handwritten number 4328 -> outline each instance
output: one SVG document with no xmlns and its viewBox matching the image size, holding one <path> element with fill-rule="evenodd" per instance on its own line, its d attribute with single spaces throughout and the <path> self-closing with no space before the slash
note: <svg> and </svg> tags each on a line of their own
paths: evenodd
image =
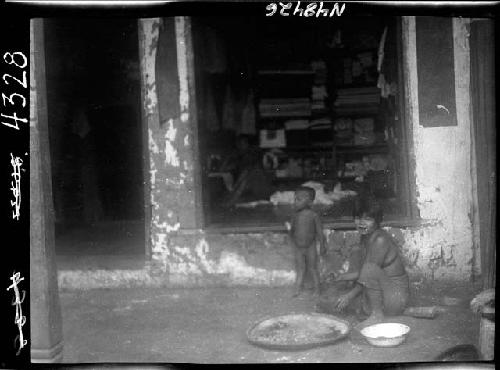
<svg viewBox="0 0 500 370">
<path fill-rule="evenodd" d="M 28 65 L 28 61 L 25 55 L 21 52 L 7 52 L 3 54 L 3 59 L 6 64 L 15 66 L 23 70 Z M 25 69 L 21 75 L 21 79 L 7 73 L 3 74 L 2 78 L 5 84 L 14 88 L 19 84 L 23 89 L 27 89 L 27 73 Z M 2 101 L 5 108 L 8 102 L 12 106 L 20 105 L 24 108 L 26 105 L 26 99 L 24 95 L 15 92 L 8 95 L 2 94 Z M 2 118 L 13 120 L 9 122 L 0 122 L 5 126 L 19 130 L 18 122 L 26 123 L 29 121 L 25 118 L 18 117 L 16 111 L 11 115 L 0 114 Z"/>
</svg>

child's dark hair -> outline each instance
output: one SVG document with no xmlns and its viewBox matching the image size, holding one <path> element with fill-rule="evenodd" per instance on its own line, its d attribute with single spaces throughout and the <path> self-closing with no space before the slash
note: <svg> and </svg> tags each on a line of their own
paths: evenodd
<svg viewBox="0 0 500 370">
<path fill-rule="evenodd" d="M 370 198 L 362 201 L 356 215 L 358 217 L 367 216 L 365 217 L 373 218 L 379 226 L 383 219 L 383 210 L 380 203 L 376 199 Z"/>
<path fill-rule="evenodd" d="M 310 187 L 303 186 L 299 186 L 301 187 L 296 188 L 295 192 L 302 192 L 307 193 L 311 201 L 314 201 L 316 193 L 314 189 Z"/>
</svg>

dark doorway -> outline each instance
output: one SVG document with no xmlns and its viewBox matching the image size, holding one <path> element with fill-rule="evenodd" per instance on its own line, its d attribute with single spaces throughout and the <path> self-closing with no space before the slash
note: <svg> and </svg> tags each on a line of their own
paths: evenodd
<svg viewBox="0 0 500 370">
<path fill-rule="evenodd" d="M 137 19 L 50 19 L 45 22 L 47 101 L 56 230 L 56 249 L 58 256 L 67 256 L 69 261 L 74 261 L 73 256 L 100 256 L 94 260 L 102 266 L 103 256 L 110 256 L 109 261 L 118 261 L 117 256 L 144 256 L 144 216 L 141 113 L 140 108 L 140 74 L 138 50 Z M 65 261 L 63 257 L 60 268 L 65 268 Z M 141 261 L 132 257 L 131 261 Z"/>
</svg>

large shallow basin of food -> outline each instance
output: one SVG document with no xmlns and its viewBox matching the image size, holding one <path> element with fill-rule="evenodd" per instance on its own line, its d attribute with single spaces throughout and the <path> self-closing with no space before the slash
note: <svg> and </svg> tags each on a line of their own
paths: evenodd
<svg viewBox="0 0 500 370">
<path fill-rule="evenodd" d="M 384 347 L 390 347 L 397 346 L 404 342 L 411 328 L 406 325 L 398 323 L 381 323 L 379 324 L 371 325 L 361 330 L 361 334 L 366 338 L 369 343 L 375 346 Z"/>
<path fill-rule="evenodd" d="M 315 313 L 293 313 L 291 314 L 264 318 L 253 324 L 247 331 L 247 338 L 249 342 L 255 345 L 269 349 L 284 350 L 300 350 L 332 344 L 347 336 L 350 330 L 350 324 L 346 321 L 331 315 Z"/>
</svg>

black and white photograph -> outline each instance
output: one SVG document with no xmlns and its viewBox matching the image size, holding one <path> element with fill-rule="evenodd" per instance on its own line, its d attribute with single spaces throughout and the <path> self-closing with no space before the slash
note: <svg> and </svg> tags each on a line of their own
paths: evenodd
<svg viewBox="0 0 500 370">
<path fill-rule="evenodd" d="M 64 6 L 38 4 L 23 24 L 30 28 L 27 52 L 2 46 L 2 135 L 29 135 L 29 149 L 9 149 L 2 153 L 3 214 L 9 225 L 26 219 L 28 271 L 9 265 L 2 295 L 10 350 L 27 355 L 31 363 L 72 364 L 190 364 L 303 363 L 428 364 L 437 369 L 450 362 L 472 369 L 494 369 L 496 256 L 496 116 L 495 77 L 496 13 L 487 1 L 473 10 L 452 2 L 420 2 L 417 8 L 398 2 L 218 2 L 210 12 L 197 1 L 179 8 L 155 4 L 153 11 L 134 2 L 134 12 L 118 12 L 112 1 L 66 1 Z M 29 111 L 29 117 L 20 116 L 21 108 Z M 30 1 L 13 1 L 21 8 Z"/>
</svg>

